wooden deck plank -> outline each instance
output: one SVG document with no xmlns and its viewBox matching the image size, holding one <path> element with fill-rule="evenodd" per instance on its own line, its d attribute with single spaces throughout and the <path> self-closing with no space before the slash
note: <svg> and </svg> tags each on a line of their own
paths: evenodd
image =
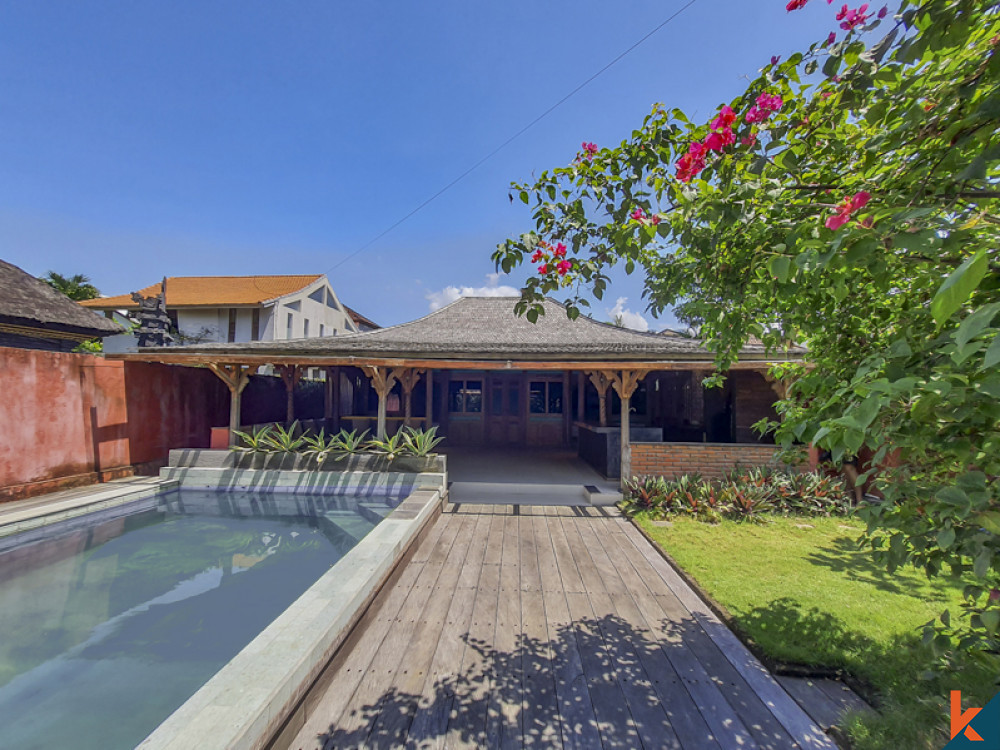
<svg viewBox="0 0 1000 750">
<path fill-rule="evenodd" d="M 641 551 L 648 562 L 666 583 L 680 602 L 697 620 L 736 670 L 793 739 L 804 748 L 811 750 L 835 750 L 836 746 L 784 690 L 767 670 L 720 620 L 632 524 L 623 520 L 619 522 L 634 546 Z"/>
<path fill-rule="evenodd" d="M 372 727 L 377 721 L 386 701 L 395 698 L 392 689 L 393 680 L 401 664 L 400 655 L 410 647 L 412 636 L 435 589 L 449 562 L 460 565 L 469 546 L 469 536 L 475 520 L 471 517 L 457 517 L 452 545 L 446 549 L 440 544 L 429 557 L 421 574 L 415 582 L 369 666 L 350 699 L 340 719 L 339 727 L 345 735 L 330 743 L 334 748 L 349 744 L 345 739 L 359 737 L 362 742 L 366 741 Z M 394 712 L 397 707 L 394 701 L 388 708 Z"/>
<path fill-rule="evenodd" d="M 466 630 L 466 645 L 461 666 L 461 677 L 454 696 L 444 743 L 449 748 L 481 748 L 485 741 L 486 719 L 493 678 L 494 645 L 500 566 L 484 564 L 489 529 L 492 518 L 491 514 L 480 519 L 486 522 L 486 534 L 475 556 L 470 555 L 467 568 L 480 571 L 477 580 L 471 584 L 475 592 L 471 620 Z"/>
<path fill-rule="evenodd" d="M 548 638 L 550 642 L 554 684 L 561 718 L 562 744 L 568 750 L 589 750 L 602 746 L 598 723 L 589 691 L 568 605 L 565 590 L 547 586 L 543 580 L 543 600 Z M 560 581 L 566 571 L 558 562 L 554 552 L 553 534 L 558 531 L 565 545 L 557 515 L 547 519 L 540 528 L 536 527 L 536 545 L 541 554 L 549 554 L 544 549 L 552 550 L 552 558 L 556 563 Z M 571 558 L 563 563 L 571 565 L 574 574 L 579 578 Z"/>
<path fill-rule="evenodd" d="M 462 573 L 485 547 L 488 528 L 488 517 L 477 518 L 472 534 L 463 540 L 462 534 L 468 530 L 468 521 L 464 521 L 450 553 L 416 624 L 405 652 L 406 657 L 394 674 L 387 692 L 391 699 L 384 702 L 369 735 L 368 745 L 374 747 L 391 747 L 407 733 L 416 713 L 424 684 L 446 622 L 449 608 Z"/>
<path fill-rule="evenodd" d="M 812 679 L 780 676 L 776 678 L 779 683 L 820 727 L 827 729 L 838 724 L 840 720 L 842 712 L 839 705 L 832 700 Z"/>
<path fill-rule="evenodd" d="M 777 750 L 794 745 L 794 741 L 719 650 L 689 612 L 672 596 L 672 592 L 648 566 L 645 559 L 623 533 L 608 532 L 600 536 L 605 548 L 651 629 L 656 632 L 668 622 L 681 632 L 683 643 L 702 665 L 704 676 L 697 671 L 691 677 L 702 681 L 705 675 L 715 684 L 725 701 L 736 713 L 743 728 L 751 734 L 760 747 Z M 727 716 L 716 717 L 716 726 L 733 726 Z"/>
<path fill-rule="evenodd" d="M 428 537 L 420 546 L 394 586 L 382 600 L 376 604 L 378 611 L 357 642 L 345 656 L 336 673 L 330 679 L 321 695 L 307 699 L 307 717 L 298 736 L 301 747 L 324 747 L 331 731 L 342 734 L 339 720 L 361 681 L 365 676 L 379 648 L 393 626 L 404 603 L 409 597 L 415 583 L 424 573 L 426 562 L 434 548 L 441 546 L 450 548 L 458 531 L 449 520 L 441 517 Z"/>
<path fill-rule="evenodd" d="M 521 701 L 521 661 L 516 655 L 520 644 L 521 621 L 520 582 L 519 572 L 520 546 L 517 540 L 519 517 L 509 511 L 502 518 L 502 551 L 499 580 L 498 601 L 494 634 L 494 658 L 493 671 L 498 677 L 492 686 L 487 711 L 486 742 L 489 748 L 522 748 Z"/>
<path fill-rule="evenodd" d="M 561 518 L 560 523 L 586 591 L 580 594 L 566 594 L 571 616 L 574 622 L 574 632 L 581 656 L 604 748 L 635 748 L 641 745 L 640 738 L 601 628 L 601 619 L 608 616 L 611 612 L 595 610 L 590 591 L 604 592 L 598 573 L 578 531 L 579 518 Z"/>
<path fill-rule="evenodd" d="M 869 712 L 873 711 L 872 707 L 844 683 L 834 679 L 818 679 L 814 681 L 818 686 L 839 708 L 842 713 L 851 712 Z"/>
</svg>

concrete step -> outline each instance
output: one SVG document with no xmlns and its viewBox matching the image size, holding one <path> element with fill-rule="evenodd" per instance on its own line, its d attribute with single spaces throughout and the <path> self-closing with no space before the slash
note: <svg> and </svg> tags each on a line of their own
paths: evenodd
<svg viewBox="0 0 1000 750">
<path fill-rule="evenodd" d="M 575 484 L 548 484 L 492 482 L 464 482 L 452 482 L 449 486 L 449 500 L 453 503 L 488 504 L 581 506 L 600 505 L 613 505 L 621 499 L 620 493 L 612 493 L 594 486 Z"/>
</svg>

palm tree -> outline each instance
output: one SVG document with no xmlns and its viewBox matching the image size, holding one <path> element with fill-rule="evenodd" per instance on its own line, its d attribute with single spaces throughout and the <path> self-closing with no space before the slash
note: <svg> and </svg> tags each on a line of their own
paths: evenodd
<svg viewBox="0 0 1000 750">
<path fill-rule="evenodd" d="M 72 300 L 78 301 L 96 298 L 100 296 L 99 290 L 90 283 L 90 278 L 82 274 L 76 274 L 70 277 L 65 277 L 53 271 L 49 271 L 42 279 L 56 290 L 64 294 Z"/>
</svg>

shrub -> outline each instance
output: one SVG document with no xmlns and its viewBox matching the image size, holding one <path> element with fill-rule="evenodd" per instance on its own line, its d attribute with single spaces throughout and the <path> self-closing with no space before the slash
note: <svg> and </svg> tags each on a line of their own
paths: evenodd
<svg viewBox="0 0 1000 750">
<path fill-rule="evenodd" d="M 762 468 L 734 470 L 721 481 L 704 480 L 699 474 L 689 474 L 670 479 L 659 477 L 638 477 L 627 482 L 620 507 L 628 517 L 642 512 L 657 520 L 679 514 L 685 514 L 710 522 L 725 518 L 743 521 L 760 521 L 765 514 L 820 516 L 847 515 L 851 510 L 850 496 L 841 480 L 816 473 L 793 473 Z"/>
</svg>

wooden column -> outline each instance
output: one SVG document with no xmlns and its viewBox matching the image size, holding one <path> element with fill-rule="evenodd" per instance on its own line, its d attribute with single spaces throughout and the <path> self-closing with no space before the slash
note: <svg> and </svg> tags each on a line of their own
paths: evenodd
<svg viewBox="0 0 1000 750">
<path fill-rule="evenodd" d="M 337 432 L 340 428 L 340 368 L 335 366 L 329 366 L 325 368 L 326 375 L 325 388 L 324 417 L 330 432 Z"/>
<path fill-rule="evenodd" d="M 412 392 L 419 379 L 424 370 L 415 368 L 396 368 L 392 370 L 392 376 L 400 382 L 403 391 L 404 403 L 404 425 L 409 427 L 412 415 Z"/>
<path fill-rule="evenodd" d="M 376 438 L 382 440 L 386 435 L 386 423 L 387 397 L 395 383 L 396 379 L 395 375 L 388 371 L 383 367 L 366 365 L 361 368 L 369 378 L 378 396 L 378 406 Z"/>
<path fill-rule="evenodd" d="M 568 370 L 564 370 L 562 382 L 563 386 L 563 405 L 564 425 L 564 445 L 568 446 L 570 444 L 571 434 L 572 411 L 571 406 L 571 385 L 570 374 Z"/>
<path fill-rule="evenodd" d="M 217 375 L 227 386 L 231 394 L 230 409 L 229 436 L 229 446 L 235 445 L 236 441 L 235 431 L 240 428 L 240 416 L 241 394 L 249 382 L 249 377 L 259 369 L 257 365 L 222 364 L 210 363 L 208 368 Z"/>
<path fill-rule="evenodd" d="M 425 415 L 424 429 L 430 429 L 433 423 L 433 371 L 429 369 L 426 372 L 425 412 L 426 416 Z"/>
<path fill-rule="evenodd" d="M 583 422 L 585 418 L 585 395 L 586 381 L 583 371 L 577 371 L 577 391 L 576 422 Z"/>
<path fill-rule="evenodd" d="M 640 380 L 645 376 L 646 372 L 623 370 L 622 371 L 607 373 L 613 387 L 621 399 L 621 485 L 624 489 L 625 482 L 631 479 L 630 412 L 630 400 L 637 387 Z"/>
<path fill-rule="evenodd" d="M 607 391 L 610 384 L 611 386 L 611 380 L 606 371 L 592 371 L 587 373 L 598 394 L 599 400 L 599 422 L 600 426 L 607 426 Z"/>
<path fill-rule="evenodd" d="M 303 370 L 300 366 L 294 365 L 278 365 L 276 368 L 284 383 L 286 390 L 286 421 L 289 425 L 295 420 L 294 403 L 294 390 L 301 378 Z"/>
</svg>

